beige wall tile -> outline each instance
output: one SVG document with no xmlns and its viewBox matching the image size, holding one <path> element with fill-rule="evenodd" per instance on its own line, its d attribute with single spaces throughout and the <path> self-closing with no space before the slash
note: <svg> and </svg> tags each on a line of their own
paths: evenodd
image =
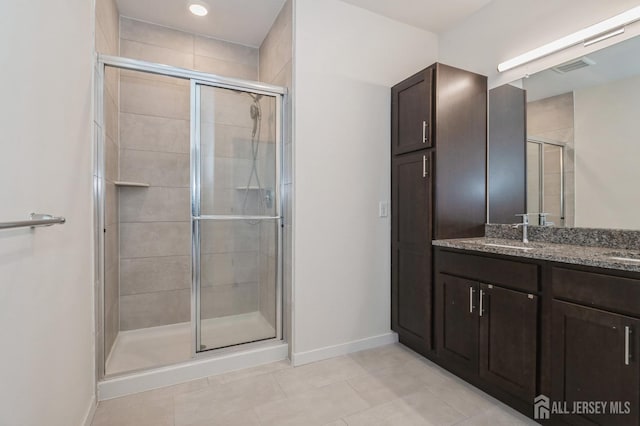
<svg viewBox="0 0 640 426">
<path fill-rule="evenodd" d="M 191 216 L 190 193 L 189 188 L 169 188 L 165 187 L 133 188 L 124 187 L 120 189 L 120 223 L 133 222 L 182 221 L 189 221 Z"/>
<path fill-rule="evenodd" d="M 111 312 L 114 308 L 118 309 L 118 302 L 120 294 L 119 287 L 119 265 L 117 261 L 114 265 L 105 271 L 105 286 L 104 295 L 105 312 Z"/>
<path fill-rule="evenodd" d="M 196 55 L 219 59 L 228 62 L 247 65 L 257 70 L 259 59 L 259 49 L 254 48 L 207 37 L 195 35 L 195 49 L 194 51 Z"/>
<path fill-rule="evenodd" d="M 189 222 L 151 222 L 149 223 L 124 223 L 120 225 L 121 230 L 120 239 L 120 253 L 121 259 L 130 258 L 150 257 L 161 256 L 186 256 L 190 255 L 191 247 L 191 227 Z"/>
<path fill-rule="evenodd" d="M 120 314 L 119 309 L 119 300 L 118 303 L 113 306 L 110 311 L 105 312 L 104 338 L 105 356 L 108 356 L 112 349 L 116 338 L 118 334 L 120 325 L 119 322 L 119 318 Z"/>
<path fill-rule="evenodd" d="M 104 95 L 104 124 L 106 135 L 110 138 L 117 144 L 118 136 L 118 104 L 109 91 L 105 91 Z"/>
<path fill-rule="evenodd" d="M 214 254 L 203 254 L 201 257 L 201 275 L 203 287 L 225 285 L 241 283 L 254 283 L 259 281 L 259 253 L 255 251 L 247 252 L 226 252 Z"/>
<path fill-rule="evenodd" d="M 179 67 L 193 69 L 194 62 L 192 53 L 180 51 L 168 48 L 130 40 L 122 39 L 120 47 L 121 55 L 125 57 L 135 59 Z"/>
<path fill-rule="evenodd" d="M 201 318 L 205 319 L 214 318 L 259 311 L 259 285 L 256 281 L 255 283 L 248 283 L 203 287 L 201 290 Z"/>
<path fill-rule="evenodd" d="M 195 70 L 222 76 L 250 80 L 258 80 L 258 70 L 256 66 L 248 65 L 205 56 L 195 55 Z"/>
<path fill-rule="evenodd" d="M 259 226 L 245 221 L 204 221 L 201 226 L 201 239 L 202 253 L 207 254 L 231 252 L 239 252 L 258 251 L 260 247 Z"/>
<path fill-rule="evenodd" d="M 122 259 L 120 265 L 121 287 L 121 294 L 126 295 L 183 289 L 190 289 L 191 285 L 191 258 L 188 256 L 169 256 L 167 257 L 159 257 L 128 259 Z"/>
<path fill-rule="evenodd" d="M 135 41 L 176 50 L 192 54 L 194 46 L 194 36 L 188 33 L 153 24 L 122 17 L 120 21 L 120 35 L 121 39 Z"/>
<path fill-rule="evenodd" d="M 573 92 L 568 93 L 532 102 L 527 103 L 527 134 L 530 136 L 537 135 L 542 132 L 548 132 L 554 130 L 574 128 L 573 111 Z"/>
<path fill-rule="evenodd" d="M 116 114 L 118 113 L 119 99 L 119 90 L 120 70 L 116 68 L 110 67 L 105 67 L 105 72 L 104 76 L 105 80 L 105 90 L 115 102 L 116 107 L 115 110 Z"/>
<path fill-rule="evenodd" d="M 132 77 L 131 74 L 121 73 L 120 88 L 121 86 L 120 112 L 131 113 L 161 117 L 188 120 L 190 116 L 190 91 L 188 86 L 174 84 L 167 82 L 156 79 L 152 79 Z"/>
<path fill-rule="evenodd" d="M 190 124 L 188 120 L 182 120 L 127 113 L 120 113 L 120 144 L 122 148 L 149 151 L 167 152 L 189 154 L 190 150 Z"/>
<path fill-rule="evenodd" d="M 190 321 L 190 290 L 177 290 L 175 291 L 164 291 L 132 295 L 128 295 L 120 297 L 120 330 L 127 330 L 186 322 Z"/>
<path fill-rule="evenodd" d="M 120 180 L 147 183 L 153 186 L 174 187 L 189 187 L 190 177 L 190 158 L 188 154 L 168 153 L 122 149 L 120 157 Z M 128 208 L 125 206 L 121 206 L 121 209 Z"/>
<path fill-rule="evenodd" d="M 119 230 L 119 224 L 111 225 L 105 227 L 106 232 L 104 233 L 105 247 L 104 251 L 105 261 L 105 269 L 109 269 L 114 267 L 118 262 L 119 257 L 118 256 Z"/>
<path fill-rule="evenodd" d="M 118 55 L 119 27 L 119 12 L 115 0 L 96 0 L 95 8 L 96 10 L 96 27 L 100 27 L 100 29 L 103 33 L 109 45 L 109 49 L 106 51 L 99 50 L 100 52 Z"/>
<path fill-rule="evenodd" d="M 110 181 L 106 181 L 105 186 L 105 225 L 109 226 L 118 223 L 118 190 L 114 184 Z"/>
<path fill-rule="evenodd" d="M 95 46 L 96 52 L 104 54 L 113 55 L 117 55 L 117 50 L 112 41 L 108 40 L 104 30 L 102 29 L 102 25 L 103 25 L 100 21 L 96 21 L 95 35 L 96 39 L 95 42 Z"/>
<path fill-rule="evenodd" d="M 284 5 L 265 40 L 260 48 L 260 79 L 263 81 L 273 83 L 273 79 L 292 58 L 292 1 L 288 0 Z"/>
</svg>

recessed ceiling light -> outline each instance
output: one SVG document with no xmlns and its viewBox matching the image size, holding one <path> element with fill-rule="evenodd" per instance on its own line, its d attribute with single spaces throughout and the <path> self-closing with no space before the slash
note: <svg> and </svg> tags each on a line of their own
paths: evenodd
<svg viewBox="0 0 640 426">
<path fill-rule="evenodd" d="M 188 5 L 188 7 L 191 13 L 197 16 L 204 16 L 208 14 L 208 5 L 205 3 L 201 1 L 190 1 Z"/>
</svg>

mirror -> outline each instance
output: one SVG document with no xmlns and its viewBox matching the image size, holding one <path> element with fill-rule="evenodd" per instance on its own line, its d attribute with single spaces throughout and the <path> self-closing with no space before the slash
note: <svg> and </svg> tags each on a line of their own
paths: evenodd
<svg viewBox="0 0 640 426">
<path fill-rule="evenodd" d="M 546 224 L 556 226 L 627 229 L 640 229 L 640 195 L 637 186 L 640 182 L 640 37 L 635 37 L 490 91 L 489 98 L 489 223 L 513 223 L 518 220 L 512 214 L 529 212 L 531 223 L 543 224 L 539 213 L 547 213 Z"/>
</svg>

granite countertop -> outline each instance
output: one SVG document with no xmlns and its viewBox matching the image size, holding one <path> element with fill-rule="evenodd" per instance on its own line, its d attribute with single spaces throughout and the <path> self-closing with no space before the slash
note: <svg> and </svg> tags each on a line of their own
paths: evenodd
<svg viewBox="0 0 640 426">
<path fill-rule="evenodd" d="M 519 257 L 603 268 L 626 271 L 640 272 L 640 251 L 626 249 L 559 244 L 535 241 L 536 242 L 523 243 L 517 240 L 479 237 L 481 238 L 467 238 L 432 241 L 434 246 Z M 521 250 L 512 247 L 526 247 L 530 250 Z M 639 260 L 635 261 L 620 259 L 626 257 Z"/>
</svg>

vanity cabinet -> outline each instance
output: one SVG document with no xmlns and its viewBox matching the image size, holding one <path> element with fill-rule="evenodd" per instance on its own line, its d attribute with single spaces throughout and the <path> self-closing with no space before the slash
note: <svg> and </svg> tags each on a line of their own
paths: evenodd
<svg viewBox="0 0 640 426">
<path fill-rule="evenodd" d="M 628 401 L 630 407 L 620 406 L 623 412 L 629 407 L 630 414 L 622 415 L 611 414 L 566 416 L 565 422 L 577 425 L 640 425 L 640 315 L 640 280 L 558 267 L 552 267 L 552 286 L 554 298 L 552 303 L 551 356 L 552 400 L 565 401 L 570 406 L 576 401 Z"/>
<path fill-rule="evenodd" d="M 473 268 L 484 260 L 498 262 L 517 276 L 521 270 L 533 272 L 533 280 L 537 282 L 537 271 L 535 265 L 447 252 L 439 252 L 436 265 L 437 270 L 435 296 L 436 354 L 450 369 L 463 375 L 484 382 L 526 402 L 532 401 L 536 392 L 538 322 L 538 296 L 521 290 L 529 286 L 528 282 L 509 281 L 508 276 L 501 276 L 495 281 L 487 281 L 496 271 L 490 268 Z M 464 277 L 452 275 L 462 273 Z M 505 283 L 512 288 L 503 287 Z"/>
<path fill-rule="evenodd" d="M 392 329 L 398 333 L 400 342 L 423 354 L 433 352 L 433 264 L 431 240 L 436 239 L 483 236 L 486 213 L 486 159 L 487 77 L 436 63 L 394 86 L 391 91 L 392 104 L 391 165 L 391 299 Z"/>
</svg>

